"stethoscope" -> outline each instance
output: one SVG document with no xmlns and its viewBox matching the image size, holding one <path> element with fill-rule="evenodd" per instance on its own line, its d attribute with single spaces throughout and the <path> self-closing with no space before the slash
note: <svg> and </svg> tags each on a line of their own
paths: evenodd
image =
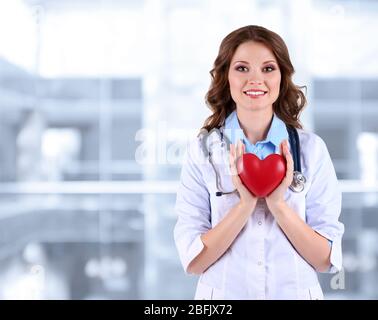
<svg viewBox="0 0 378 320">
<path fill-rule="evenodd" d="M 287 129 L 289 137 L 289 142 L 294 164 L 293 179 L 291 185 L 288 187 L 294 192 L 299 193 L 303 191 L 306 183 L 306 177 L 301 173 L 300 150 L 300 144 L 298 132 L 295 128 L 287 125 Z M 224 134 L 222 128 L 220 129 L 215 128 L 208 133 L 202 133 L 202 137 L 201 141 L 204 154 L 208 156 L 209 161 L 215 173 L 216 186 L 217 190 L 215 194 L 219 196 L 235 193 L 238 191 L 235 189 L 231 191 L 223 191 L 221 185 L 220 176 L 213 161 L 212 154 L 207 145 L 207 139 L 214 131 L 219 136 L 222 144 L 226 143 L 228 151 L 231 142 L 229 140 Z"/>
</svg>

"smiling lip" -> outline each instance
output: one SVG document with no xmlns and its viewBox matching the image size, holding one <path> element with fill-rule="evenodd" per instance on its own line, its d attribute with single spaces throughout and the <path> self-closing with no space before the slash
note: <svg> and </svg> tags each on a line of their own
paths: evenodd
<svg viewBox="0 0 378 320">
<path fill-rule="evenodd" d="M 250 98 L 255 99 L 262 97 L 266 95 L 267 91 L 255 89 L 251 89 L 251 90 L 244 91 L 242 92 Z"/>
</svg>

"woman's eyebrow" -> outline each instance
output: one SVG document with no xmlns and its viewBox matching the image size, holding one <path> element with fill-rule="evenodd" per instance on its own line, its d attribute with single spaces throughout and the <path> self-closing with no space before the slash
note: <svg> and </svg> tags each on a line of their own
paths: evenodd
<svg viewBox="0 0 378 320">
<path fill-rule="evenodd" d="M 277 63 L 275 60 L 269 60 L 262 63 L 265 64 L 270 62 Z M 234 64 L 239 62 L 247 64 L 250 64 L 246 61 L 241 61 L 243 60 L 239 61 L 235 61 Z"/>
</svg>

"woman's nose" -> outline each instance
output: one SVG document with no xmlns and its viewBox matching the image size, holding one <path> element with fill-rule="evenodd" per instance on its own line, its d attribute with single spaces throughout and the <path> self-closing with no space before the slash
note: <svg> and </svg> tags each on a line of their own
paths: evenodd
<svg viewBox="0 0 378 320">
<path fill-rule="evenodd" d="M 257 70 L 251 70 L 248 76 L 248 83 L 252 85 L 261 85 L 263 82 L 263 75 Z"/>
<path fill-rule="evenodd" d="M 248 83 L 254 85 L 260 85 L 262 84 L 262 80 L 252 79 L 248 80 Z"/>
</svg>

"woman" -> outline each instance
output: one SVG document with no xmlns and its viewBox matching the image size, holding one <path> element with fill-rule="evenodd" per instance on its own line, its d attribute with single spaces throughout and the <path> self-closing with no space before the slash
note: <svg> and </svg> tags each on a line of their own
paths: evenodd
<svg viewBox="0 0 378 320">
<path fill-rule="evenodd" d="M 205 99 L 213 113 L 206 121 L 199 136 L 189 145 L 181 176 L 181 182 L 177 195 L 176 208 L 178 219 L 174 232 L 175 240 L 184 269 L 188 273 L 200 275 L 195 298 L 200 299 L 322 299 L 323 295 L 316 272 L 335 272 L 340 270 L 342 262 L 341 243 L 344 227 L 338 220 L 341 209 L 341 194 L 338 187 L 337 177 L 326 146 L 320 137 L 303 129 L 299 121 L 299 116 L 306 102 L 304 94 L 292 81 L 294 71 L 286 45 L 278 34 L 259 26 L 247 26 L 231 32 L 222 42 L 211 73 L 212 82 Z M 279 186 L 264 198 L 257 198 L 243 184 L 237 173 L 236 162 L 245 152 L 254 153 L 261 159 L 273 153 L 280 153 L 286 161 L 286 174 Z M 289 188 L 293 180 L 293 160 L 289 146 L 287 127 L 296 128 L 299 137 L 301 170 L 307 181 L 299 193 Z M 227 141 L 231 142 L 229 149 Z"/>
</svg>

